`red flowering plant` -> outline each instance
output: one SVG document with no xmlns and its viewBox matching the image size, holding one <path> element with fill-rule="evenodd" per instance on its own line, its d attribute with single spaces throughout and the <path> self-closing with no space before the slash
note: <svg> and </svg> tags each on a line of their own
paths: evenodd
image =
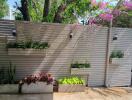
<svg viewBox="0 0 132 100">
<path fill-rule="evenodd" d="M 32 75 L 30 75 L 26 77 L 19 82 L 19 85 L 23 85 L 25 83 L 29 84 L 28 85 L 32 83 L 41 82 L 46 82 L 48 84 L 52 84 L 53 82 L 53 76 L 52 78 L 51 74 L 42 72 L 38 73 L 36 73 Z"/>
</svg>

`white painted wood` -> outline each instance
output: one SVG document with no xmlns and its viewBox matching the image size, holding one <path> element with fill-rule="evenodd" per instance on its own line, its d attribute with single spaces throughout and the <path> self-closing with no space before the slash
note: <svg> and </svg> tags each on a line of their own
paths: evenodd
<svg viewBox="0 0 132 100">
<path fill-rule="evenodd" d="M 111 58 L 111 60 L 110 65 L 117 66 L 119 66 L 123 60 L 122 58 Z"/>
<path fill-rule="evenodd" d="M 80 26 L 76 25 L 76 27 L 73 31 L 73 38 L 71 39 L 67 38 L 69 37 L 70 27 L 72 25 L 60 24 L 39 23 L 35 23 L 18 21 L 16 22 L 17 28 L 17 41 L 26 40 L 30 39 L 33 40 L 37 41 L 48 42 L 49 43 L 51 48 L 50 47 L 48 51 L 44 57 L 40 56 L 29 56 L 23 57 L 25 56 L 12 55 L 8 56 L 7 53 L 8 53 L 5 47 L 5 43 L 0 43 L 0 66 L 6 65 L 10 59 L 10 62 L 11 60 L 13 64 L 17 66 L 16 69 L 17 79 L 21 79 L 24 77 L 37 71 L 42 71 L 52 73 L 55 78 L 66 76 L 70 76 L 70 65 L 75 61 L 83 62 L 88 61 L 91 65 L 91 67 L 86 70 L 82 70 L 82 72 L 90 74 L 89 75 L 89 80 L 88 82 L 89 86 L 100 86 L 104 85 L 104 78 L 105 64 L 106 44 L 107 27 L 94 26 Z M 121 86 L 130 85 L 132 60 L 132 29 L 124 28 L 113 28 L 111 40 L 111 51 L 114 50 L 122 50 L 125 54 L 124 58 L 123 59 L 118 67 L 111 65 L 108 67 L 107 84 L 107 85 L 114 86 Z M 118 40 L 116 41 L 112 41 L 112 38 L 114 34 L 119 34 L 118 36 Z M 1 22 L 0 22 L 1 27 L 5 27 L 8 23 L 6 22 L 8 21 L 3 21 Z M 5 33 L 8 31 L 4 29 Z M 8 40 L 11 38 L 9 35 Z M 0 34 L 2 34 L 1 31 Z"/>
<path fill-rule="evenodd" d="M 88 68 L 71 68 L 71 75 L 88 75 L 90 73 L 85 70 L 88 70 Z"/>
<path fill-rule="evenodd" d="M 131 55 L 132 51 L 131 53 L 132 47 L 132 30 L 127 28 L 113 28 L 111 40 L 111 53 L 114 50 L 122 50 L 120 51 L 124 52 L 124 58 L 123 58 L 121 62 L 120 60 L 120 65 L 121 66 L 115 67 L 111 65 L 109 65 L 107 79 L 107 86 L 129 86 L 131 83 L 131 70 L 132 62 L 131 64 L 132 60 L 131 62 L 132 57 Z M 117 33 L 118 39 L 114 41 L 112 41 L 112 39 L 115 33 L 116 35 Z"/>
</svg>

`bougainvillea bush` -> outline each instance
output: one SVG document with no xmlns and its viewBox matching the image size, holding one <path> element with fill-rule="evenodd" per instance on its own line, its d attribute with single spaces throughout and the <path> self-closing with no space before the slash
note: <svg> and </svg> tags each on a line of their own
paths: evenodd
<svg viewBox="0 0 132 100">
<path fill-rule="evenodd" d="M 26 83 L 26 84 L 30 85 L 31 83 L 42 82 L 46 82 L 48 84 L 52 84 L 53 82 L 53 76 L 52 78 L 51 74 L 43 72 L 39 72 L 41 73 L 36 73 L 32 75 L 30 75 L 21 80 L 20 80 L 19 84 L 21 85 Z"/>
<path fill-rule="evenodd" d="M 119 0 L 118 1 L 114 0 L 109 0 L 111 1 L 107 0 L 102 1 L 100 0 L 91 0 L 91 6 L 96 6 L 98 9 L 93 13 L 95 13 L 94 15 L 96 16 L 91 16 L 91 14 L 88 18 L 88 23 L 86 23 L 91 25 L 92 24 L 109 25 L 107 24 L 111 21 L 113 21 L 113 25 L 115 26 L 128 27 L 132 27 L 132 18 L 131 20 L 132 14 L 132 1 L 130 0 L 122 0 L 117 7 L 116 4 L 118 4 Z M 114 4 L 113 6 L 111 2 L 114 2 Z M 121 15 L 124 15 L 125 13 L 125 17 Z M 124 25 L 121 24 L 126 24 Z"/>
</svg>

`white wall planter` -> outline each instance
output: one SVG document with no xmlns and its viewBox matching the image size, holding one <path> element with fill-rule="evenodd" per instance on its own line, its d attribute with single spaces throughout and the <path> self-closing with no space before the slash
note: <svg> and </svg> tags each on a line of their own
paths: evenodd
<svg viewBox="0 0 132 100">
<path fill-rule="evenodd" d="M 58 92 L 84 92 L 85 90 L 85 85 L 77 84 L 72 84 L 74 85 L 69 84 L 71 85 L 67 84 L 59 84 L 58 88 Z"/>
<path fill-rule="evenodd" d="M 45 56 L 46 54 L 46 49 L 27 49 L 13 48 L 8 48 L 8 55 L 14 55 L 27 56 L 31 55 L 32 56 Z"/>
<path fill-rule="evenodd" d="M 88 75 L 88 68 L 71 68 L 71 75 Z"/>
<path fill-rule="evenodd" d="M 122 58 L 112 58 L 110 64 L 113 65 L 119 66 L 121 64 L 122 60 Z"/>
<path fill-rule="evenodd" d="M 18 93 L 18 84 L 2 84 L 4 85 L 0 85 L 0 94 L 9 93 L 11 94 Z"/>
<path fill-rule="evenodd" d="M 52 93 L 53 91 L 53 85 L 51 84 L 46 85 L 48 84 L 44 82 L 35 82 L 37 83 L 32 83 L 28 85 L 29 84 L 23 84 L 22 87 L 21 93 Z"/>
</svg>

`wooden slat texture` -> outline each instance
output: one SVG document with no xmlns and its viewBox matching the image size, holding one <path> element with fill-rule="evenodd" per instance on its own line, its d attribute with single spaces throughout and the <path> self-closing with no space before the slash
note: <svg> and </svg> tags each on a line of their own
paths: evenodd
<svg viewBox="0 0 132 100">
<path fill-rule="evenodd" d="M 47 42 L 50 44 L 50 48 L 46 51 L 46 55 L 44 57 L 42 56 L 27 56 L 11 55 L 7 55 L 7 51 L 5 48 L 5 43 L 1 42 L 0 43 L 0 61 L 2 66 L 2 63 L 7 63 L 7 61 L 11 60 L 13 64 L 17 66 L 16 71 L 17 69 L 17 79 L 21 79 L 27 75 L 40 71 L 44 71 L 47 72 L 52 73 L 55 78 L 57 78 L 70 75 L 70 67 L 71 63 L 73 63 L 77 61 L 80 62 L 89 62 L 92 66 L 86 70 L 81 70 L 84 72 L 89 74 L 89 80 L 88 82 L 89 86 L 100 86 L 104 85 L 105 62 L 107 34 L 108 29 L 107 27 L 91 26 L 86 26 L 76 25 L 76 27 L 72 30 L 73 36 L 72 40 L 69 37 L 70 31 L 72 25 L 66 24 L 61 24 L 41 23 L 37 23 L 25 22 L 17 21 L 13 23 L 15 23 L 17 32 L 17 36 L 16 41 L 25 41 L 30 40 L 43 42 Z M 130 62 L 132 62 L 132 50 L 131 52 L 132 47 L 131 42 L 132 44 L 132 35 L 131 33 L 132 29 L 113 28 L 112 34 L 116 33 L 120 34 L 119 36 L 119 40 L 115 41 L 116 42 L 111 41 L 111 46 L 112 50 L 115 49 L 120 49 L 124 51 L 125 53 L 130 53 L 130 55 L 126 55 L 124 58 L 120 67 L 118 68 L 113 67 L 109 66 L 107 85 L 115 86 L 122 85 L 120 86 L 129 85 L 131 77 L 130 72 L 131 71 Z M 0 32 L 0 36 L 3 36 L 3 35 L 2 31 L 5 31 L 4 35 L 4 37 L 6 32 L 9 33 L 9 29 L 8 31 L 2 28 L 7 26 L 12 28 L 13 22 L 7 21 L 0 21 L 0 26 L 2 29 Z M 11 38 L 11 34 L 10 37 L 8 34 L 7 39 Z"/>
<path fill-rule="evenodd" d="M 111 40 L 112 40 L 113 36 L 116 34 L 118 35 L 118 39 L 114 41 L 112 41 L 111 42 L 111 53 L 114 50 L 122 50 L 120 51 L 124 52 L 124 57 L 120 63 L 120 66 L 114 66 L 110 65 L 108 71 L 107 85 L 110 86 L 127 86 L 131 85 L 131 77 L 132 61 L 132 29 L 122 28 L 112 28 L 112 35 Z"/>
</svg>

